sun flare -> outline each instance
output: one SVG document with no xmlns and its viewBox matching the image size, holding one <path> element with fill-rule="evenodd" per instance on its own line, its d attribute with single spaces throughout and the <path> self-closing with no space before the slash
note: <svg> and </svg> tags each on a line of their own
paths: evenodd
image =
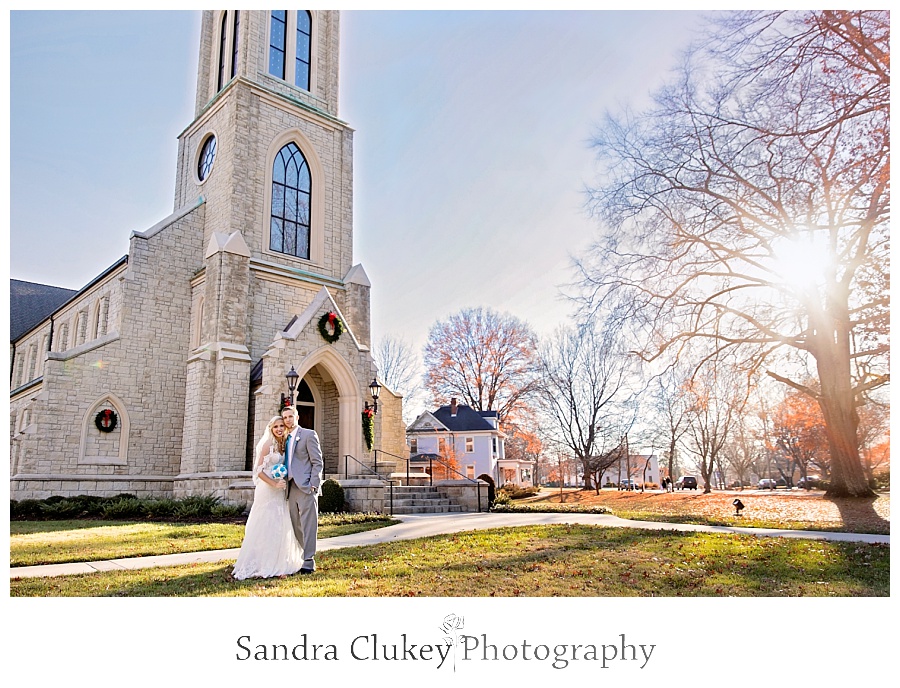
<svg viewBox="0 0 900 688">
<path fill-rule="evenodd" d="M 773 243 L 773 254 L 774 260 L 773 273 L 786 283 L 798 287 L 812 287 L 822 284 L 833 260 L 828 244 L 822 232 L 808 232 L 791 238 L 782 238 Z"/>
</svg>

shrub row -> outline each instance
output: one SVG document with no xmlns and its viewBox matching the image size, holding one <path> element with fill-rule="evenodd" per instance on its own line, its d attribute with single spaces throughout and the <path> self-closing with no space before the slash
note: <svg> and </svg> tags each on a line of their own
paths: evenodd
<svg viewBox="0 0 900 688">
<path fill-rule="evenodd" d="M 600 506 L 590 506 L 574 504 L 572 505 L 565 505 L 544 503 L 534 504 L 500 504 L 499 499 L 491 509 L 492 512 L 505 513 L 569 513 L 571 512 L 593 514 L 608 514 L 612 513 L 608 508 Z"/>
<path fill-rule="evenodd" d="M 375 512 L 353 513 L 349 512 L 337 513 L 324 512 L 320 511 L 318 520 L 319 526 L 334 525 L 346 525 L 363 523 L 393 521 L 391 516 Z"/>
<path fill-rule="evenodd" d="M 79 495 L 71 497 L 54 496 L 43 500 L 10 500 L 10 520 L 44 520 L 103 519 L 116 520 L 128 519 L 145 520 L 163 519 L 176 521 L 203 518 L 233 518 L 241 516 L 246 509 L 246 505 L 235 505 L 223 504 L 216 496 L 191 496 L 180 499 L 158 498 L 140 498 L 132 494 L 125 493 L 109 497 Z"/>
</svg>

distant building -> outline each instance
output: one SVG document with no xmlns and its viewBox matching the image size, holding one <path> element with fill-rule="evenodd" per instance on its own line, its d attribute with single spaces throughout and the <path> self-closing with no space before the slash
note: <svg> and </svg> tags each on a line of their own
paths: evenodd
<svg viewBox="0 0 900 688">
<path fill-rule="evenodd" d="M 659 484 L 661 475 L 659 467 L 658 458 L 655 454 L 631 454 L 627 460 L 623 457 L 604 472 L 601 477 L 601 486 L 609 484 L 618 484 L 622 481 L 628 479 L 633 481 L 637 484 L 648 483 Z"/>
<path fill-rule="evenodd" d="M 455 462 L 461 475 L 473 479 L 485 474 L 489 475 L 498 487 L 508 483 L 524 486 L 533 485 L 534 461 L 506 459 L 504 441 L 506 436 L 499 427 L 498 414 L 494 411 L 477 411 L 466 405 L 458 404 L 454 397 L 449 405 L 442 406 L 435 411 L 422 413 L 407 429 L 407 439 L 410 449 L 410 462 L 413 466 L 427 467 L 429 457 L 450 458 Z"/>
</svg>

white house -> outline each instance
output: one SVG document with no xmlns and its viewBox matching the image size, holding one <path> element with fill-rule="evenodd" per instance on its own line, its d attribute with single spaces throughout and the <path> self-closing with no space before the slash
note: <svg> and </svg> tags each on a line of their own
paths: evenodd
<svg viewBox="0 0 900 688">
<path fill-rule="evenodd" d="M 650 483 L 659 484 L 660 478 L 660 472 L 658 458 L 655 454 L 630 454 L 627 461 L 623 457 L 604 472 L 601 478 L 600 485 L 617 484 L 626 479 L 632 480 L 639 485 L 643 483 Z"/>
<path fill-rule="evenodd" d="M 410 449 L 410 462 L 413 467 L 427 470 L 431 459 L 431 466 L 442 466 L 436 459 L 452 460 L 461 475 L 473 479 L 485 474 L 490 475 L 498 487 L 508 483 L 529 486 L 533 484 L 534 461 L 506 459 L 504 444 L 505 435 L 500 428 L 497 411 L 477 411 L 466 405 L 458 404 L 454 397 L 449 405 L 445 405 L 432 412 L 424 411 L 407 429 L 407 439 Z"/>
</svg>

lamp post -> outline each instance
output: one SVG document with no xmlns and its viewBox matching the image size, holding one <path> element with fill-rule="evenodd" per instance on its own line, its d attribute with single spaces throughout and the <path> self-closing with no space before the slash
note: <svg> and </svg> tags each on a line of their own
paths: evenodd
<svg viewBox="0 0 900 688">
<path fill-rule="evenodd" d="M 365 403 L 365 409 L 370 410 L 374 413 L 377 413 L 378 401 L 381 389 L 381 385 L 378 383 L 377 378 L 373 378 L 373 381 L 369 385 L 369 390 L 374 403 L 371 407 L 367 400 Z"/>
<path fill-rule="evenodd" d="M 367 450 L 371 451 L 374 445 L 374 414 L 377 413 L 378 399 L 381 390 L 381 386 L 378 382 L 376 377 L 372 381 L 369 385 L 369 390 L 373 400 L 373 405 L 369 405 L 368 401 L 364 401 L 364 409 L 362 413 L 363 419 L 363 432 Z M 375 465 L 374 469 L 377 474 L 378 458 L 378 450 L 375 450 Z M 408 470 L 408 460 L 407 462 L 407 472 Z"/>
<path fill-rule="evenodd" d="M 292 364 L 290 371 L 285 375 L 289 390 L 289 395 L 286 406 L 294 406 L 293 397 L 294 393 L 297 388 L 300 377 Z"/>
</svg>

